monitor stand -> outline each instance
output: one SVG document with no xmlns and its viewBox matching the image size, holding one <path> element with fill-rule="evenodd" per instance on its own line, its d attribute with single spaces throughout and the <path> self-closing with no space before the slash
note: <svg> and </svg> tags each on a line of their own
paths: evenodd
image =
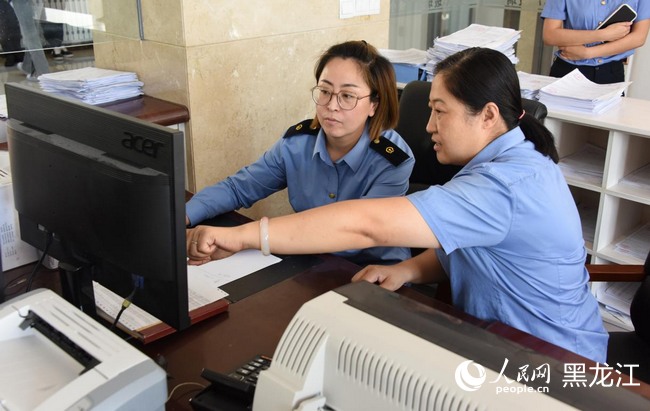
<svg viewBox="0 0 650 411">
<path fill-rule="evenodd" d="M 93 265 L 85 265 L 77 266 L 65 263 L 59 262 L 59 272 L 62 291 L 62 295 L 66 300 L 86 314 L 95 319 L 97 319 L 96 307 L 92 282 Z"/>
</svg>

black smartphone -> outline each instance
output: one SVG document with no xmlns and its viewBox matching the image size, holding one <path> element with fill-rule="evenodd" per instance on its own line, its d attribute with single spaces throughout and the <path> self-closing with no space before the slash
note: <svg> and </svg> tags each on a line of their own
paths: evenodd
<svg viewBox="0 0 650 411">
<path fill-rule="evenodd" d="M 602 29 L 612 24 L 622 22 L 631 22 L 635 20 L 638 14 L 627 4 L 622 4 L 604 21 L 598 25 L 597 29 Z"/>
</svg>

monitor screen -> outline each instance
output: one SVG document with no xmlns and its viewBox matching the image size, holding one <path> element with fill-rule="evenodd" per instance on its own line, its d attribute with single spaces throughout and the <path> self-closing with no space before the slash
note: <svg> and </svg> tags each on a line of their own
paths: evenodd
<svg viewBox="0 0 650 411">
<path fill-rule="evenodd" d="M 84 311 L 95 310 L 91 281 L 96 281 L 125 298 L 135 290 L 133 303 L 178 330 L 189 326 L 185 236 L 184 137 L 182 132 L 71 99 L 54 95 L 27 84 L 7 83 L 5 87 L 9 120 L 7 131 L 15 206 L 19 216 L 20 232 L 23 240 L 58 260 L 60 269 L 71 286 L 63 291 Z"/>
</svg>

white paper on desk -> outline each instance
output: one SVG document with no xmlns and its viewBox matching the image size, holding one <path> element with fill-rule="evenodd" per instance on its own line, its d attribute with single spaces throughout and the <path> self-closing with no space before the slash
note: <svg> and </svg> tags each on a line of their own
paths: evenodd
<svg viewBox="0 0 650 411">
<path fill-rule="evenodd" d="M 2 266 L 0 270 L 5 271 L 36 261 L 39 257 L 36 248 L 35 248 L 21 240 L 18 219 L 18 214 L 15 209 L 12 183 L 7 152 L 0 152 L 0 249 Z"/>
<path fill-rule="evenodd" d="M 124 299 L 107 288 L 98 283 L 93 280 L 93 288 L 96 307 L 108 315 L 113 320 L 119 312 L 122 303 Z M 143 310 L 135 304 L 132 304 L 121 314 L 119 322 L 129 330 L 139 330 L 162 322 L 159 319 Z"/>
<path fill-rule="evenodd" d="M 208 304 L 219 300 L 228 296 L 228 294 L 208 281 L 198 276 L 190 276 L 188 273 L 188 310 L 190 311 Z M 96 306 L 111 318 L 115 318 L 119 311 L 124 298 L 121 297 L 97 282 L 93 282 L 93 287 Z M 122 314 L 119 321 L 122 325 L 131 330 L 139 330 L 159 323 L 162 321 L 150 314 L 134 304 L 131 304 Z"/>
<path fill-rule="evenodd" d="M 0 94 L 0 119 L 7 119 L 8 117 L 8 111 L 6 99 L 6 95 L 2 94 L 1 96 Z"/>
<path fill-rule="evenodd" d="M 264 256 L 260 250 L 249 249 L 238 252 L 229 257 L 219 260 L 215 260 L 199 266 L 188 266 L 188 279 L 192 279 L 193 276 L 200 277 L 204 280 L 211 282 L 211 287 L 219 287 L 283 260 L 273 255 Z"/>
</svg>

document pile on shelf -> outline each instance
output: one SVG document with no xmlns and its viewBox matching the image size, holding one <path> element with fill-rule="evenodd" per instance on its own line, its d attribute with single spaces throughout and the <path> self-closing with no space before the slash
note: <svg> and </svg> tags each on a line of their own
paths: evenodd
<svg viewBox="0 0 650 411">
<path fill-rule="evenodd" d="M 635 190 L 640 191 L 650 192 L 650 163 L 632 172 L 619 181 L 618 186 L 622 188 L 627 188 Z"/>
<path fill-rule="evenodd" d="M 559 78 L 542 75 L 526 73 L 527 72 L 519 71 L 517 73 L 519 79 L 521 92 L 521 97 L 533 100 L 539 100 L 539 90 L 544 87 L 558 80 Z"/>
<path fill-rule="evenodd" d="M 578 69 L 574 69 L 573 71 L 556 81 L 541 88 L 539 92 L 539 100 L 549 108 L 572 110 L 586 113 L 599 114 L 604 112 L 616 105 L 621 101 L 623 92 L 632 82 L 624 82 L 608 84 L 598 84 L 591 81 L 584 76 Z"/>
<path fill-rule="evenodd" d="M 632 233 L 614 244 L 614 251 L 636 259 L 642 262 L 646 259 L 650 245 L 650 223 L 646 223 Z"/>
<path fill-rule="evenodd" d="M 635 293 L 642 283 L 639 282 L 605 282 L 601 283 L 592 283 L 592 292 L 595 296 L 599 304 L 600 312 L 603 320 L 618 327 L 628 331 L 634 331 L 634 326 L 631 320 L 630 313 L 630 306 Z"/>
<path fill-rule="evenodd" d="M 464 49 L 474 47 L 482 47 L 494 49 L 499 51 L 506 55 L 514 64 L 518 63 L 518 59 L 515 54 L 514 47 L 515 43 L 520 39 L 521 32 L 513 29 L 475 24 L 471 25 L 452 34 L 434 39 L 434 45 L 427 50 L 429 58 L 426 68 L 428 78 L 432 80 L 435 65 L 448 56 Z"/>
<path fill-rule="evenodd" d="M 136 73 L 112 70 L 93 67 L 86 67 L 82 68 L 45 74 L 38 77 L 40 87 L 45 91 L 69 97 L 76 98 L 93 105 L 136 97 L 144 94 L 142 88 L 144 84 L 137 77 Z"/>
<path fill-rule="evenodd" d="M 564 176 L 568 181 L 577 182 L 598 187 L 602 186 L 603 173 L 606 156 L 606 152 L 603 148 L 590 144 L 585 144 L 578 150 L 572 154 L 562 158 L 559 164 Z"/>
</svg>

